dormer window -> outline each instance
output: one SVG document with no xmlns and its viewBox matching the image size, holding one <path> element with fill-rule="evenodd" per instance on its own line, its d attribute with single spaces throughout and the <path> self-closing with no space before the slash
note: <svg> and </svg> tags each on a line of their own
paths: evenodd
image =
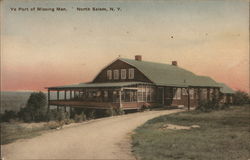
<svg viewBox="0 0 250 160">
<path fill-rule="evenodd" d="M 112 71 L 111 70 L 107 70 L 107 78 L 108 80 L 112 80 Z"/>
<path fill-rule="evenodd" d="M 121 69 L 121 79 L 126 79 L 126 69 Z"/>
<path fill-rule="evenodd" d="M 129 70 L 129 77 L 128 78 L 130 79 L 134 79 L 134 70 L 135 69 L 131 68 Z"/>
<path fill-rule="evenodd" d="M 117 80 L 119 79 L 119 70 L 114 70 L 114 79 Z"/>
</svg>

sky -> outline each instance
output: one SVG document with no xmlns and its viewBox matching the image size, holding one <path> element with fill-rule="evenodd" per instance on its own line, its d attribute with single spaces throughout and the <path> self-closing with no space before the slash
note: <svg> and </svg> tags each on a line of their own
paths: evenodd
<svg viewBox="0 0 250 160">
<path fill-rule="evenodd" d="M 178 61 L 178 65 L 199 75 L 209 76 L 218 82 L 222 82 L 236 90 L 241 90 L 249 92 L 249 5 L 247 0 L 159 0 L 155 1 L 109 0 L 102 1 L 98 0 L 78 0 L 74 1 L 58 0 L 1 0 L 1 91 L 16 91 L 23 90 L 44 91 L 46 87 L 92 81 L 101 69 L 119 56 L 133 59 L 136 54 L 142 55 L 143 60 L 170 64 L 174 60 Z M 66 11 L 52 11 L 51 8 L 66 8 Z M 93 8 L 107 8 L 108 11 L 93 11 Z M 78 11 L 77 8 L 90 8 L 89 11 Z M 39 7 L 48 9 L 45 11 L 37 11 Z M 114 11 L 109 10 L 114 7 Z"/>
</svg>

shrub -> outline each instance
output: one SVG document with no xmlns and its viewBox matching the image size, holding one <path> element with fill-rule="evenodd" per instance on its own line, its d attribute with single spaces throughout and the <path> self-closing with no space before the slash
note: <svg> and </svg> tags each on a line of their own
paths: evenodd
<svg viewBox="0 0 250 160">
<path fill-rule="evenodd" d="M 116 115 L 122 115 L 126 113 L 122 110 L 123 109 L 118 108 L 119 109 L 115 109 Z"/>
<path fill-rule="evenodd" d="M 240 105 L 249 104 L 250 103 L 250 99 L 249 95 L 245 92 L 241 91 L 236 91 L 233 97 L 234 101 L 235 106 L 236 105 Z"/>
<path fill-rule="evenodd" d="M 6 122 L 10 122 L 12 120 L 17 119 L 18 116 L 16 112 L 14 111 L 13 111 L 9 110 L 11 111 L 5 110 L 4 114 L 1 115 L 1 121 Z"/>
<path fill-rule="evenodd" d="M 93 109 L 92 110 L 88 110 L 90 111 L 87 113 L 87 119 L 95 119 L 95 110 Z"/>
<path fill-rule="evenodd" d="M 109 116 L 115 116 L 116 114 L 115 110 L 112 108 L 106 110 L 106 115 Z"/>
<path fill-rule="evenodd" d="M 223 108 L 220 108 L 219 101 L 219 99 L 213 99 L 212 101 L 204 100 L 200 101 L 198 107 L 195 109 L 203 112 L 207 112 L 218 109 L 221 109 Z"/>
<path fill-rule="evenodd" d="M 35 91 L 33 94 L 32 92 L 27 102 L 26 107 L 20 110 L 19 114 L 18 114 L 20 118 L 27 122 L 34 121 L 38 122 L 39 121 L 43 121 L 48 120 L 45 118 L 47 118 L 46 114 L 47 110 L 45 106 L 46 106 L 47 101 L 46 99 L 46 95 L 44 93 L 40 92 L 36 93 Z"/>
<path fill-rule="evenodd" d="M 111 108 L 106 110 L 106 114 L 107 116 L 111 116 L 122 115 L 126 113 L 122 110 L 123 109 L 118 108 Z"/>
<path fill-rule="evenodd" d="M 66 125 L 76 122 L 72 119 L 65 119 L 64 122 L 65 126 Z"/>
<path fill-rule="evenodd" d="M 75 114 L 74 119 L 75 122 L 78 123 L 86 120 L 86 116 L 83 111 L 81 114 Z"/>
<path fill-rule="evenodd" d="M 66 119 L 66 113 L 64 111 L 60 110 L 56 112 L 56 120 L 58 121 L 62 121 Z"/>
<path fill-rule="evenodd" d="M 60 122 L 52 121 L 50 122 L 49 122 L 45 125 L 49 128 L 51 129 L 55 129 L 63 126 L 62 125 Z"/>
</svg>

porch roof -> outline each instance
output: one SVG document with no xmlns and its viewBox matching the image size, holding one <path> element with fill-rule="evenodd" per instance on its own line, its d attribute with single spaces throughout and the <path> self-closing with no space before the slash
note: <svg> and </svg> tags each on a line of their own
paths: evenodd
<svg viewBox="0 0 250 160">
<path fill-rule="evenodd" d="M 226 94 L 234 94 L 235 92 L 235 91 L 225 84 L 223 83 L 219 83 L 221 87 L 220 92 Z"/>
<path fill-rule="evenodd" d="M 141 84 L 150 84 L 152 83 L 140 82 L 112 82 L 108 83 L 83 83 L 67 85 L 52 87 L 47 87 L 47 89 L 70 89 L 87 88 L 99 88 L 116 87 L 120 87 L 131 86 Z"/>
</svg>

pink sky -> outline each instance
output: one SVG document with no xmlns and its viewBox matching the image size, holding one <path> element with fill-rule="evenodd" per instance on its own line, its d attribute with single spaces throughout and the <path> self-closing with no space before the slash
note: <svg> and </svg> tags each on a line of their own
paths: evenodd
<svg viewBox="0 0 250 160">
<path fill-rule="evenodd" d="M 122 1 L 117 2 L 111 1 L 104 3 L 100 1 L 56 2 L 45 3 L 41 1 L 26 2 L 24 1 L 6 0 L 2 2 L 1 33 L 1 91 L 30 90 L 42 90 L 46 87 L 91 81 L 102 68 L 120 55 L 126 58 L 134 58 L 135 53 L 142 55 L 144 60 L 170 64 L 172 60 L 177 60 L 180 67 L 187 69 L 199 75 L 211 76 L 216 81 L 225 83 L 236 90 L 243 90 L 249 92 L 249 33 L 248 28 L 249 24 L 249 6 L 247 1 L 222 1 L 181 1 L 177 2 L 171 1 L 160 1 L 153 3 L 153 1 L 142 2 Z M 66 13 L 50 12 L 11 12 L 10 7 L 51 7 L 62 6 L 68 9 Z M 117 12 L 78 12 L 73 9 L 77 7 L 97 6 L 102 7 L 120 7 L 123 11 Z"/>
</svg>

